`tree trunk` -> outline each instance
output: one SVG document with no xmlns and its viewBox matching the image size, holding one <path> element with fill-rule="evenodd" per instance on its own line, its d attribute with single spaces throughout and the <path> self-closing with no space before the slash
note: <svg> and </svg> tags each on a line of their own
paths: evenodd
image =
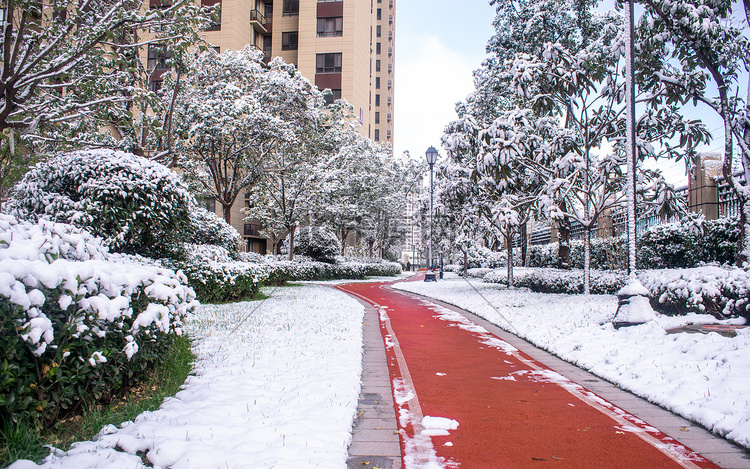
<svg viewBox="0 0 750 469">
<path fill-rule="evenodd" d="M 584 234 L 584 294 L 589 295 L 590 293 L 590 254 L 591 228 L 587 227 Z"/>
<path fill-rule="evenodd" d="M 521 253 L 522 264 L 524 267 L 528 267 L 527 257 L 528 245 L 528 230 L 527 223 L 523 223 L 520 228 Z"/>
<path fill-rule="evenodd" d="M 296 228 L 296 224 L 289 227 L 288 226 L 289 232 L 289 236 L 290 240 L 289 245 L 289 260 L 292 261 L 294 256 L 294 240 Z"/>
<path fill-rule="evenodd" d="M 462 276 L 466 278 L 468 274 L 468 248 L 464 249 L 463 250 L 463 254 L 464 260 Z"/>
<path fill-rule="evenodd" d="M 508 286 L 509 288 L 514 286 L 513 269 L 513 232 L 510 228 L 506 237 L 507 261 L 507 266 Z"/>
<path fill-rule="evenodd" d="M 570 224 L 570 220 L 567 216 L 558 222 L 558 268 L 568 270 L 571 268 L 571 259 L 570 236 L 571 229 Z"/>
<path fill-rule="evenodd" d="M 231 210 L 232 206 L 233 205 L 229 204 L 222 203 L 222 211 L 224 219 L 226 223 L 231 225 Z"/>
</svg>

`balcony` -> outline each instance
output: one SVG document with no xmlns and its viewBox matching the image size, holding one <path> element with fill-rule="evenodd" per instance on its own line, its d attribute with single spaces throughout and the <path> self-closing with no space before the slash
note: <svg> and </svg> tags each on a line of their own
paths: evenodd
<svg viewBox="0 0 750 469">
<path fill-rule="evenodd" d="M 394 16 L 395 15 L 391 14 L 389 16 L 389 24 L 392 24 L 394 20 Z"/>
<path fill-rule="evenodd" d="M 388 47 L 388 57 L 391 57 L 393 54 L 393 47 Z"/>
<path fill-rule="evenodd" d="M 264 15 L 259 11 L 259 10 L 255 9 L 250 11 L 250 22 L 254 29 L 264 36 L 270 33 L 267 28 L 268 22 Z"/>
</svg>

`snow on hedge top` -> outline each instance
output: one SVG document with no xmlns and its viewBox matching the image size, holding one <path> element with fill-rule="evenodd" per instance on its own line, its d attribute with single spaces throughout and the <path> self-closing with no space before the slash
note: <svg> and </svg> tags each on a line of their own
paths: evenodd
<svg viewBox="0 0 750 469">
<path fill-rule="evenodd" d="M 42 220 L 35 224 L 25 223 L 19 223 L 14 216 L 0 214 L 0 263 L 12 260 L 40 260 L 50 262 L 58 258 L 81 261 L 94 259 L 101 260 L 107 256 L 108 250 L 100 238 L 95 237 L 87 232 L 67 224 L 58 223 Z"/>
<path fill-rule="evenodd" d="M 106 243 L 113 249 L 138 252 L 144 243 L 148 247 L 158 242 L 169 243 L 183 225 L 187 226 L 187 208 L 194 203 L 194 199 L 172 171 L 159 163 L 125 152 L 102 149 L 71 152 L 55 156 L 34 166 L 14 188 L 7 202 L 6 211 L 18 218 L 33 221 L 43 218 L 58 222 L 74 224 L 104 238 Z"/>
</svg>

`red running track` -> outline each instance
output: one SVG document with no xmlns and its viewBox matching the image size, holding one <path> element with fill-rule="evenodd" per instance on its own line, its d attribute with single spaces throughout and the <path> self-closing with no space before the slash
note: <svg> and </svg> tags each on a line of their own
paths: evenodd
<svg viewBox="0 0 750 469">
<path fill-rule="evenodd" d="M 462 316 L 415 296 L 390 289 L 387 284 L 360 283 L 338 287 L 365 300 L 379 309 L 392 383 L 396 384 L 397 415 L 409 414 L 399 422 L 404 468 L 433 467 L 436 460 L 445 468 L 531 468 L 546 467 L 567 468 L 714 468 L 718 467 L 671 438 L 542 365 Z M 458 427 L 436 436 L 422 436 L 421 416 L 441 417 L 458 421 Z M 428 454 L 434 448 L 432 466 L 425 456 L 425 441 Z"/>
</svg>

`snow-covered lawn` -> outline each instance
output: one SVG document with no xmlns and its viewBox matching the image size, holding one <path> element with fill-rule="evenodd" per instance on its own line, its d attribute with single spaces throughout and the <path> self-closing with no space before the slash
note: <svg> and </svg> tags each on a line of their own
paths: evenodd
<svg viewBox="0 0 750 469">
<path fill-rule="evenodd" d="M 104 429 L 95 441 L 79 443 L 68 452 L 49 457 L 40 467 L 77 469 L 88 467 L 119 469 L 144 467 L 141 454 L 156 467 L 177 469 L 248 468 L 344 468 L 360 390 L 363 306 L 343 293 L 326 286 L 305 285 L 296 287 L 263 289 L 270 296 L 267 300 L 220 305 L 203 305 L 185 326 L 196 340 L 197 361 L 194 373 L 175 397 L 166 400 L 159 410 L 143 414 L 118 428 L 111 426 Z M 37 468 L 37 464 L 18 461 L 12 468 Z"/>
<path fill-rule="evenodd" d="M 747 354 L 750 349 L 750 328 L 742 329 L 734 339 L 715 334 L 668 334 L 664 331 L 691 323 L 715 323 L 715 319 L 708 315 L 691 314 L 683 317 L 658 316 L 656 320 L 643 325 L 615 330 L 609 322 L 617 311 L 617 297 L 607 295 L 570 295 L 533 293 L 523 289 L 514 290 L 495 284 L 486 284 L 476 279 L 467 281 L 447 272 L 445 280 L 437 282 L 405 282 L 397 284 L 396 288 L 438 299 L 470 311 L 595 374 L 619 386 L 700 424 L 746 447 L 750 447 L 750 361 Z M 742 319 L 724 322 L 742 324 Z"/>
</svg>

